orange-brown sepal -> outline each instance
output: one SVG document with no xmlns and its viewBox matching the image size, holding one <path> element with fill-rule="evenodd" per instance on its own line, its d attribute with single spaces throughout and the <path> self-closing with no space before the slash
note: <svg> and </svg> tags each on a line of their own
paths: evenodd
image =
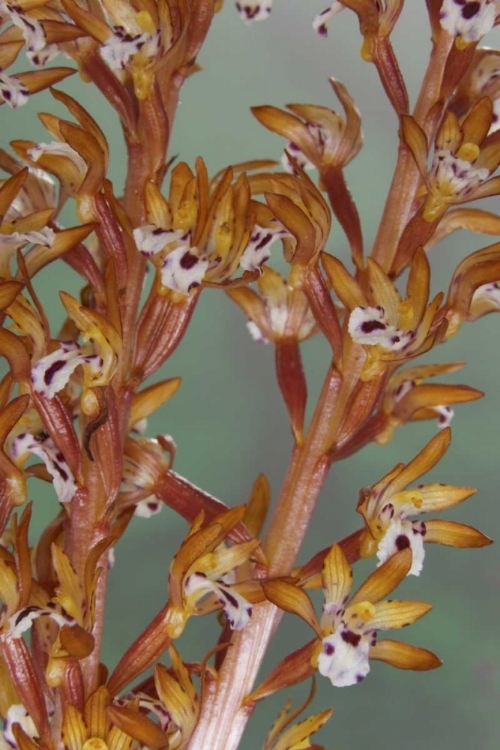
<svg viewBox="0 0 500 750">
<path fill-rule="evenodd" d="M 434 654 L 431 651 L 405 643 L 388 639 L 386 640 L 379 640 L 375 645 L 370 648 L 370 659 L 378 660 L 385 662 L 398 669 L 407 669 L 415 671 L 426 671 L 434 669 L 442 665 L 442 661 Z"/>
<path fill-rule="evenodd" d="M 315 673 L 316 668 L 313 664 L 313 659 L 317 655 L 318 647 L 318 639 L 315 638 L 283 659 L 272 671 L 264 681 L 258 688 L 245 698 L 245 704 L 253 704 L 279 691 L 303 681 Z"/>
</svg>

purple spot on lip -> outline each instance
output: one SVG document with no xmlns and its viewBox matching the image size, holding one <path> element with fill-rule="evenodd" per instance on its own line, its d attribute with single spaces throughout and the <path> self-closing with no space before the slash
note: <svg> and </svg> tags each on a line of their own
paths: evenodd
<svg viewBox="0 0 500 750">
<path fill-rule="evenodd" d="M 464 5 L 462 9 L 461 14 L 464 19 L 468 20 L 472 18 L 479 13 L 481 5 L 480 2 L 474 1 L 476 2 L 470 2 Z"/>
<path fill-rule="evenodd" d="M 50 385 L 55 375 L 63 368 L 65 363 L 64 360 L 58 360 L 52 364 L 46 371 L 44 375 L 44 381 L 46 385 Z"/>
<path fill-rule="evenodd" d="M 395 541 L 395 545 L 398 551 L 400 551 L 410 547 L 410 542 L 407 536 L 403 534 L 397 537 Z"/>
<path fill-rule="evenodd" d="M 197 264 L 199 260 L 197 256 L 188 251 L 180 258 L 180 266 L 184 269 L 188 270 Z"/>
<path fill-rule="evenodd" d="M 361 640 L 361 635 L 353 632 L 349 630 L 341 631 L 341 636 L 343 641 L 354 647 L 358 646 Z"/>
<path fill-rule="evenodd" d="M 386 330 L 386 325 L 380 321 L 370 320 L 371 321 L 366 321 L 362 323 L 360 327 L 362 332 L 368 334 L 376 330 Z"/>
</svg>

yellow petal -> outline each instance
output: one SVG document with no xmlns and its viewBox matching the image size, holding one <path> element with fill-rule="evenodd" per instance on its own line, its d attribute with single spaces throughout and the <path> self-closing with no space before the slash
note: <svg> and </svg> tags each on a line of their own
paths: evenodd
<svg viewBox="0 0 500 750">
<path fill-rule="evenodd" d="M 333 546 L 325 557 L 322 572 L 322 584 L 324 595 L 324 599 L 327 604 L 332 603 L 340 606 L 345 603 L 351 590 L 353 575 L 352 570 L 341 548 L 338 544 Z"/>
<path fill-rule="evenodd" d="M 392 480 L 386 489 L 388 494 L 393 494 L 403 489 L 436 465 L 446 452 L 451 442 L 451 431 L 447 427 L 434 436 L 424 447 Z"/>
<path fill-rule="evenodd" d="M 277 743 L 273 746 L 272 750 L 299 750 L 311 747 L 310 740 L 311 735 L 317 732 L 329 719 L 333 713 L 333 709 L 326 709 L 303 720 L 291 727 L 283 733 Z"/>
<path fill-rule="evenodd" d="M 319 637 L 322 638 L 322 630 L 316 617 L 312 603 L 307 594 L 295 585 L 284 580 L 277 579 L 262 582 L 262 587 L 268 600 L 284 611 L 297 615 L 313 628 Z"/>
<path fill-rule="evenodd" d="M 70 750 L 81 750 L 81 749 L 88 737 L 87 728 L 79 711 L 72 704 L 68 704 L 65 710 L 62 726 L 62 740 L 65 746 Z"/>
<path fill-rule="evenodd" d="M 129 429 L 131 429 L 135 424 L 143 419 L 148 417 L 159 408 L 176 393 L 181 384 L 181 377 L 176 377 L 162 381 L 151 386 L 136 394 L 133 400 L 129 421 Z"/>
<path fill-rule="evenodd" d="M 379 629 L 394 629 L 404 627 L 411 624 L 425 615 L 432 609 L 432 605 L 425 602 L 404 600 L 379 601 L 375 606 L 375 615 L 370 621 L 370 628 Z"/>
<path fill-rule="evenodd" d="M 423 178 L 427 181 L 428 177 L 427 159 L 428 151 L 428 147 L 427 138 L 424 132 L 413 117 L 409 115 L 403 115 L 401 118 L 401 128 L 403 140 L 409 149 Z"/>
<path fill-rule="evenodd" d="M 486 546 L 492 544 L 493 540 L 478 530 L 467 525 L 455 522 L 435 519 L 426 522 L 426 533 L 424 538 L 426 542 L 433 543 L 438 543 L 459 548 L 474 548 Z"/>
<path fill-rule="evenodd" d="M 424 513 L 440 511 L 455 506 L 475 494 L 477 490 L 473 488 L 434 483 L 422 486 L 418 488 L 421 505 L 419 509 L 419 513 Z"/>
<path fill-rule="evenodd" d="M 441 660 L 433 653 L 425 649 L 401 642 L 390 640 L 381 640 L 370 648 L 370 659 L 383 661 L 399 669 L 406 669 L 418 671 L 425 671 L 437 668 L 442 665 Z"/>
<path fill-rule="evenodd" d="M 251 494 L 247 504 L 247 510 L 243 520 L 246 527 L 254 537 L 258 537 L 264 524 L 271 500 L 269 482 L 264 474 L 259 474 L 252 487 Z"/>
<path fill-rule="evenodd" d="M 405 577 L 410 569 L 412 564 L 412 551 L 408 548 L 398 552 L 387 560 L 370 575 L 353 596 L 350 600 L 350 605 L 366 601 L 375 603 L 378 602 L 392 592 Z"/>
</svg>

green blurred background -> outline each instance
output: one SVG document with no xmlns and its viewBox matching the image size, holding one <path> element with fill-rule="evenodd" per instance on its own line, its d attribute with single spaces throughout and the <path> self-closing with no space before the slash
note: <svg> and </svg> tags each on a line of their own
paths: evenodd
<svg viewBox="0 0 500 750">
<path fill-rule="evenodd" d="M 269 21 L 246 27 L 230 2 L 216 18 L 199 60 L 204 70 L 186 82 L 175 126 L 171 151 L 190 164 L 201 154 L 212 173 L 231 163 L 262 157 L 280 158 L 283 141 L 264 130 L 249 114 L 251 104 L 315 103 L 338 108 L 327 80 L 332 75 L 346 84 L 363 113 L 365 148 L 347 170 L 347 178 L 360 209 L 367 248 L 374 236 L 395 161 L 397 120 L 387 103 L 376 74 L 359 56 L 360 38 L 354 16 L 346 11 L 332 21 L 328 40 L 315 36 L 310 18 L 323 9 L 323 1 L 277 0 Z M 497 750 L 500 733 L 500 650 L 498 644 L 500 561 L 497 545 L 476 552 L 429 547 L 423 576 L 405 581 L 397 596 L 432 601 L 435 609 L 421 622 L 404 631 L 402 638 L 435 651 L 444 661 L 443 668 L 428 674 L 401 672 L 376 662 L 364 683 L 340 691 L 320 676 L 315 708 L 334 706 L 336 714 L 316 738 L 328 748 L 404 750 L 468 750 L 471 746 Z M 290 456 L 291 440 L 285 412 L 274 379 L 272 347 L 252 342 L 241 313 L 219 291 L 204 292 L 187 337 L 160 375 L 183 377 L 182 389 L 149 424 L 148 434 L 171 433 L 179 446 L 175 470 L 230 505 L 244 502 L 259 471 L 268 475 L 275 500 Z M 465 326 L 457 338 L 425 359 L 436 362 L 466 361 L 468 366 L 452 379 L 486 391 L 482 402 L 458 407 L 453 424 L 453 445 L 430 479 L 478 487 L 480 492 L 465 505 L 444 515 L 477 526 L 494 538 L 500 537 L 499 478 L 498 318 L 491 315 L 473 326 Z M 150 522 L 135 518 L 125 540 L 118 544 L 116 566 L 111 572 L 103 659 L 112 667 L 125 648 L 165 602 L 168 565 L 186 530 L 185 523 L 165 510 Z M 335 466 L 321 496 L 314 523 L 299 556 L 300 562 L 360 525 L 355 510 L 359 487 L 372 484 L 398 461 L 408 461 L 436 431 L 435 422 L 403 427 L 388 447 L 366 447 L 358 456 Z M 409 1 L 393 39 L 413 102 L 417 93 L 430 47 L 424 2 Z M 124 152 L 118 120 L 97 92 L 75 78 L 61 84 L 96 116 L 107 134 L 112 152 L 111 176 L 118 194 L 124 177 Z M 3 142 L 15 138 L 50 139 L 35 117 L 37 111 L 63 111 L 44 93 L 16 113 L 2 109 Z M 435 292 L 446 288 L 453 269 L 463 256 L 491 242 L 479 236 L 460 234 L 432 251 Z M 56 293 L 62 288 L 77 294 L 78 278 L 62 264 L 41 273 L 36 287 L 47 305 L 55 332 L 63 312 Z M 178 644 L 184 660 L 200 659 L 216 639 L 217 624 L 204 621 L 192 622 Z M 242 744 L 242 750 L 259 749 L 286 696 L 278 694 L 257 709 Z M 310 637 L 307 628 L 286 615 L 261 676 L 283 656 Z M 303 346 L 313 403 L 327 366 L 329 352 L 318 338 Z M 38 530 L 57 512 L 57 503 L 49 492 L 32 483 Z M 347 259 L 345 242 L 335 226 L 328 250 Z M 301 701 L 309 688 L 303 685 L 289 693 Z M 355 568 L 359 582 L 370 565 Z M 492 47 L 500 38 L 497 31 L 487 41 Z"/>
</svg>

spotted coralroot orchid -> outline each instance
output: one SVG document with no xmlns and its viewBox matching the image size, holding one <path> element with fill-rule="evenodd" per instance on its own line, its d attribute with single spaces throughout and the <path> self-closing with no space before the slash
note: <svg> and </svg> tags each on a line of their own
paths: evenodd
<svg viewBox="0 0 500 750">
<path fill-rule="evenodd" d="M 321 617 L 317 618 L 311 601 L 305 591 L 293 583 L 280 579 L 271 580 L 262 584 L 266 597 L 277 606 L 300 617 L 316 631 L 316 638 L 284 659 L 249 697 L 248 701 L 258 701 L 278 690 L 306 679 L 316 671 L 329 679 L 334 687 L 344 687 L 354 685 L 362 681 L 370 671 L 370 659 L 379 659 L 399 668 L 421 670 L 435 669 L 440 663 L 439 659 L 429 651 L 403 643 L 387 640 L 377 641 L 377 631 L 403 627 L 414 622 L 429 612 L 431 605 L 416 601 L 383 600 L 400 583 L 411 567 L 411 552 L 407 549 L 401 551 L 368 577 L 356 592 L 350 597 L 353 576 L 351 567 L 339 545 L 334 545 L 325 556 L 321 578 L 324 599 Z"/>
<path fill-rule="evenodd" d="M 318 331 L 315 319 L 308 304 L 306 295 L 302 290 L 291 287 L 284 278 L 270 267 L 264 267 L 262 274 L 257 281 L 258 293 L 246 286 L 228 290 L 228 294 L 231 298 L 247 315 L 249 319 L 247 326 L 250 334 L 255 341 L 267 343 L 271 341 L 278 342 L 305 340 Z"/>
<path fill-rule="evenodd" d="M 462 203 L 497 194 L 499 189 L 499 178 L 490 177 L 496 170 L 500 161 L 500 149 L 497 134 L 487 135 L 491 132 L 494 114 L 490 97 L 483 97 L 476 102 L 461 123 L 452 111 L 447 112 L 437 133 L 431 168 L 427 169 L 427 151 L 425 135 L 416 122 L 409 116 L 403 119 L 403 130 L 405 141 L 410 149 L 421 173 L 424 183 L 421 194 L 426 197 L 421 210 L 424 221 L 430 223 L 441 217 L 450 205 Z"/>
<path fill-rule="evenodd" d="M 366 525 L 366 531 L 361 546 L 362 557 L 376 554 L 381 564 L 401 549 L 412 548 L 412 564 L 408 574 L 419 576 L 422 570 L 425 555 L 424 543 L 438 543 L 461 548 L 486 546 L 492 542 L 489 538 L 474 528 L 456 522 L 439 520 L 411 521 L 410 516 L 437 512 L 453 507 L 476 493 L 472 488 L 435 483 L 417 486 L 414 490 L 406 487 L 437 464 L 449 448 L 451 438 L 450 429 L 446 428 L 432 439 L 412 461 L 405 465 L 399 464 L 372 487 L 361 489 L 357 510 L 362 515 Z"/>
<path fill-rule="evenodd" d="M 447 384 L 435 384 L 426 382 L 430 378 L 455 372 L 464 366 L 461 362 L 439 365 L 419 365 L 398 370 L 389 379 L 381 408 L 383 419 L 379 419 L 380 427 L 374 439 L 378 444 L 384 444 L 390 440 L 397 428 L 409 421 L 417 421 L 429 419 L 437 420 L 437 429 L 443 429 L 449 426 L 455 414 L 452 405 L 474 400 L 482 396 L 481 392 L 467 386 Z"/>
<path fill-rule="evenodd" d="M 244 585 L 237 583 L 226 583 L 224 579 L 233 571 L 247 561 L 258 546 L 258 541 L 254 540 L 228 546 L 223 543 L 226 534 L 243 518 L 245 508 L 236 508 L 214 519 L 207 525 L 203 527 L 203 515 L 199 516 L 193 524 L 185 541 L 172 562 L 169 577 L 170 603 L 173 627 L 171 636 L 178 637 L 189 617 L 196 614 L 202 614 L 221 607 L 232 630 L 241 630 L 248 622 L 252 612 L 251 602 L 246 599 L 244 593 Z M 250 584 L 250 591 L 253 587 L 258 591 L 258 586 Z M 192 560 L 193 552 L 197 557 Z"/>
<path fill-rule="evenodd" d="M 147 186 L 145 197 L 150 223 L 136 228 L 133 233 L 137 247 L 141 253 L 152 260 L 160 278 L 161 287 L 185 295 L 200 285 L 231 285 L 233 276 L 240 270 L 244 271 L 240 283 L 253 280 L 263 264 L 270 256 L 270 247 L 274 241 L 288 235 L 264 205 L 252 200 L 250 188 L 245 174 L 241 174 L 234 183 L 232 169 L 228 169 L 216 180 L 209 181 L 204 162 L 200 158 L 197 162 L 196 175 L 182 162 L 172 172 L 168 202 L 153 186 Z"/>
<path fill-rule="evenodd" d="M 406 299 L 402 298 L 393 282 L 374 260 L 368 258 L 364 284 L 360 283 L 348 275 L 345 268 L 339 260 L 327 254 L 323 254 L 323 263 L 329 282 L 346 309 L 345 322 L 347 326 L 347 334 L 355 344 L 363 346 L 366 356 L 361 377 L 368 380 L 378 375 L 392 365 L 400 364 L 431 348 L 443 333 L 443 323 L 437 315 L 444 295 L 438 294 L 429 304 L 430 265 L 424 252 L 420 250 L 415 253 L 412 261 L 406 289 Z"/>
<path fill-rule="evenodd" d="M 500 19 L 499 0 L 435 0 L 404 4 L 402 0 L 335 0 L 313 20 L 317 33 L 337 39 L 359 24 L 361 60 L 374 65 L 393 125 L 394 159 L 388 154 L 390 132 L 384 133 L 384 163 L 396 165 L 377 230 L 373 231 L 373 209 L 365 224 L 347 184 L 347 172 L 362 153 L 367 103 L 352 87 L 351 64 L 332 70 L 324 102 L 254 105 L 255 122 L 282 138 L 283 160 L 233 153 L 231 165 L 221 168 L 209 134 L 209 118 L 198 117 L 203 153 L 191 164 L 180 138 L 173 153 L 170 142 L 184 83 L 211 61 L 201 51 L 223 3 L 219 0 L 1 0 L 0 5 L 0 102 L 6 119 L 25 106 L 10 151 L 0 143 L 0 701 L 0 750 L 237 750 L 257 702 L 310 677 L 326 695 L 365 679 L 375 659 L 402 669 L 429 670 L 441 664 L 432 652 L 378 635 L 415 622 L 432 608 L 424 601 L 387 599 L 398 586 L 426 585 L 425 542 L 460 548 L 486 547 L 491 540 L 471 526 L 433 517 L 472 496 L 472 488 L 434 482 L 416 484 L 445 455 L 453 431 L 465 434 L 460 405 L 480 399 L 483 391 L 452 379 L 465 362 L 434 358 L 434 349 L 500 307 L 500 216 L 477 201 L 500 194 L 500 51 L 478 46 Z M 242 394 L 254 361 L 235 371 L 235 357 L 273 356 L 276 383 L 285 408 L 277 416 L 291 436 L 289 462 L 276 498 L 262 473 L 248 494 L 235 470 L 244 459 L 241 440 L 229 441 L 239 457 L 223 456 L 232 484 L 229 503 L 190 482 L 189 459 L 199 444 L 213 464 L 215 445 L 206 430 L 182 432 L 178 420 L 188 412 L 169 403 L 180 388 L 184 403 L 199 407 L 190 359 L 173 359 L 183 341 L 202 341 L 201 363 L 211 358 L 214 330 L 203 307 L 206 296 L 225 305 L 224 332 L 235 303 L 245 315 L 252 339 L 212 360 L 239 375 L 233 380 Z M 429 433 L 421 453 L 360 490 L 355 529 L 339 540 L 324 520 L 325 546 L 304 562 L 298 557 L 332 464 L 348 459 L 370 443 L 379 451 L 410 421 Z M 148 544 L 161 547 L 160 577 L 165 587 L 152 617 L 135 607 L 143 621 L 108 670 L 105 633 L 119 646 L 131 623 L 113 633 L 108 593 L 116 585 L 135 603 L 134 581 L 146 582 L 141 549 L 131 556 L 120 540 L 149 519 Z M 324 726 L 333 709 L 303 711 L 314 697 L 314 686 L 306 703 L 294 711 L 288 702 L 265 739 L 264 750 L 322 749 Z M 393 41 L 411 13 L 428 15 L 432 49 L 422 85 L 412 102 Z M 442 283 L 451 254 L 438 258 L 437 246 L 464 231 L 493 238 L 464 254 Z M 271 0 L 242 0 L 235 5 L 255 41 L 271 13 Z M 284 657 L 259 687 L 257 678 L 282 617 Z M 287 654 L 288 614 L 300 617 L 314 632 L 309 642 Z M 127 157 L 121 158 L 115 134 L 100 125 L 103 100 L 116 113 Z M 39 93 L 47 89 L 42 137 L 29 132 Z M 216 80 L 228 93 L 220 127 L 232 122 L 230 79 Z M 379 171 L 367 169 L 362 180 L 379 194 L 384 188 Z M 358 486 L 339 497 L 342 512 L 355 507 Z M 364 557 L 364 583 L 352 594 L 354 567 Z M 271 37 L 288 9 L 285 2 L 267 27 Z M 89 88 L 96 94 L 93 118 L 82 102 Z M 76 72 L 83 88 L 73 97 L 65 89 Z M 125 172 L 123 184 L 113 176 L 118 154 Z M 179 536 L 171 514 L 176 512 L 188 526 Z M 189 337 L 193 316 L 207 335 Z M 63 289 L 62 266 L 71 270 L 71 290 Z M 291 81 L 300 65 L 300 55 L 289 57 Z M 39 535 L 33 521 L 54 514 Z M 262 443 L 266 461 L 279 458 Z M 312 601 L 322 591 L 321 614 Z M 201 655 L 190 655 L 191 635 Z M 211 368 L 194 367 L 204 380 Z"/>
</svg>

